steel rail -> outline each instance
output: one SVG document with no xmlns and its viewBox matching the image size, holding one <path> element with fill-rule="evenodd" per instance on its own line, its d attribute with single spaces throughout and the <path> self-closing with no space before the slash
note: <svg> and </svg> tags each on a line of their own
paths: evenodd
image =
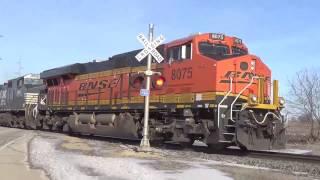
<svg viewBox="0 0 320 180">
<path fill-rule="evenodd" d="M 294 161 L 308 163 L 315 163 L 320 164 L 320 157 L 319 155 L 309 154 L 302 154 L 288 153 L 282 152 L 264 151 L 248 151 L 247 157 L 262 158 L 264 158 L 281 160 L 290 161 Z"/>
</svg>

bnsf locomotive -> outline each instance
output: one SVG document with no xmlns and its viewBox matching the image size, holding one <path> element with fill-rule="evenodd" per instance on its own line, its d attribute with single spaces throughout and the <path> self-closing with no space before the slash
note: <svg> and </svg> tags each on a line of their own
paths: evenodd
<svg viewBox="0 0 320 180">
<path fill-rule="evenodd" d="M 218 148 L 235 145 L 243 149 L 255 150 L 284 148 L 286 142 L 284 119 L 280 112 L 285 102 L 278 94 L 278 81 L 271 82 L 271 71 L 257 56 L 249 54 L 247 48 L 241 39 L 215 33 L 207 33 L 194 35 L 159 46 L 158 50 L 166 59 L 160 64 L 152 63 L 152 70 L 162 74 L 153 75 L 150 99 L 150 139 L 154 141 L 192 144 L 196 140 L 200 140 L 206 143 L 209 147 Z M 45 71 L 38 75 L 29 75 L 10 80 L 0 87 L 0 124 L 5 126 L 35 129 L 45 129 L 89 135 L 104 136 L 128 139 L 142 139 L 142 127 L 144 104 L 144 97 L 140 96 L 139 92 L 145 85 L 145 77 L 146 59 L 139 63 L 135 60 L 135 56 L 141 50 L 137 50 L 113 56 L 106 61 L 83 63 L 78 63 Z"/>
</svg>

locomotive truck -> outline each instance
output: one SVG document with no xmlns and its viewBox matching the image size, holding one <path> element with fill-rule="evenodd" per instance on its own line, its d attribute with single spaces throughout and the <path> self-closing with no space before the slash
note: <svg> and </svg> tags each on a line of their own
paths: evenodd
<svg viewBox="0 0 320 180">
<path fill-rule="evenodd" d="M 159 64 L 152 62 L 152 70 L 160 73 L 152 76 L 152 83 L 150 99 L 150 140 L 156 142 L 171 142 L 183 144 L 191 144 L 196 140 L 202 141 L 212 148 L 221 148 L 235 145 L 246 150 L 279 149 L 284 148 L 286 143 L 285 134 L 285 121 L 280 111 L 284 108 L 284 99 L 278 95 L 278 80 L 271 81 L 271 71 L 259 57 L 248 53 L 248 49 L 241 39 L 218 33 L 207 33 L 193 35 L 161 45 L 156 49 L 164 56 L 165 60 Z M 139 92 L 145 85 L 145 77 L 142 72 L 146 70 L 146 58 L 140 62 L 135 61 L 135 55 L 141 50 L 137 50 L 112 56 L 108 60 L 74 64 L 43 71 L 40 75 L 30 75 L 11 80 L 0 87 L 0 124 L 6 126 L 33 129 L 44 129 L 89 135 L 138 140 L 142 138 L 143 123 L 144 97 L 140 96 Z"/>
</svg>

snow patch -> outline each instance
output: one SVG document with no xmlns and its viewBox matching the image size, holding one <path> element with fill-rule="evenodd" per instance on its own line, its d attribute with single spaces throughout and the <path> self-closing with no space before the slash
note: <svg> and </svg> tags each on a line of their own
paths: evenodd
<svg viewBox="0 0 320 180">
<path fill-rule="evenodd" d="M 194 162 L 191 164 L 192 168 L 175 171 L 170 171 L 170 173 L 164 171 L 156 170 L 146 165 L 146 162 L 157 162 L 154 160 L 142 160 L 130 158 L 123 158 L 101 157 L 85 155 L 77 153 L 65 152 L 55 149 L 59 141 L 52 139 L 47 139 L 40 137 L 36 137 L 31 143 L 30 157 L 31 163 L 35 166 L 45 170 L 53 180 L 85 180 L 106 179 L 121 180 L 125 179 L 132 180 L 164 180 L 168 179 L 177 180 L 192 180 L 197 179 L 206 180 L 213 179 L 230 180 L 231 178 L 227 177 L 221 172 L 202 165 L 198 162 Z"/>
</svg>

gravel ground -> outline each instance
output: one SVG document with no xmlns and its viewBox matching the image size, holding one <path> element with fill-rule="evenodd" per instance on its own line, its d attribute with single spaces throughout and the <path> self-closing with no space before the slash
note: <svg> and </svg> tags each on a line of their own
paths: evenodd
<svg viewBox="0 0 320 180">
<path fill-rule="evenodd" d="M 185 156 L 193 156 L 197 155 L 199 158 L 203 159 L 212 160 L 216 161 L 223 162 L 222 164 L 229 166 L 247 167 L 250 168 L 258 167 L 264 169 L 268 169 L 276 171 L 280 171 L 289 175 L 294 175 L 314 177 L 320 177 L 320 164 L 310 164 L 298 162 L 286 161 L 275 160 L 267 159 L 262 159 L 245 157 L 231 156 L 219 155 L 215 155 L 204 153 L 199 153 L 195 154 L 194 152 L 185 152 Z"/>
<path fill-rule="evenodd" d="M 320 157 L 320 142 L 318 141 L 319 142 L 309 143 L 293 143 L 287 144 L 287 148 L 298 149 L 306 150 L 310 150 L 314 155 L 319 155 Z"/>
<path fill-rule="evenodd" d="M 154 152 L 161 152 L 164 158 L 164 161 L 176 160 L 195 161 L 202 161 L 202 164 L 209 167 L 226 167 L 226 172 L 235 174 L 231 171 L 227 171 L 231 167 L 233 167 L 249 169 L 253 169 L 261 171 L 272 171 L 273 173 L 277 173 L 285 175 L 286 179 L 296 179 L 298 178 L 303 179 L 309 177 L 311 179 L 316 178 L 320 178 L 320 164 L 312 164 L 300 162 L 284 161 L 279 160 L 263 159 L 254 158 L 243 156 L 224 155 L 216 154 L 215 153 L 211 154 L 207 152 L 198 152 L 191 149 L 181 150 L 171 150 L 159 148 L 154 148 Z M 99 153 L 107 153 L 111 151 L 106 150 L 108 146 L 110 147 L 110 143 L 101 141 L 92 141 L 94 147 L 103 147 L 106 149 L 102 150 L 99 148 L 95 150 Z M 167 163 L 167 166 L 169 169 L 174 168 L 175 164 Z M 135 146 L 127 146 L 128 149 L 133 149 L 138 148 Z M 115 142 L 112 146 L 119 146 Z M 275 177 L 269 179 L 277 179 L 275 175 Z M 270 173 L 267 173 L 266 176 L 270 175 Z"/>
<path fill-rule="evenodd" d="M 117 141 L 91 139 L 89 138 L 80 138 L 50 133 L 40 133 L 40 135 L 33 140 L 29 146 L 33 147 L 30 154 L 32 166 L 44 169 L 52 179 L 86 179 L 112 179 L 116 180 L 129 179 L 166 179 L 170 180 L 177 179 L 208 179 L 229 179 L 229 177 L 235 179 L 244 179 L 248 180 L 252 179 L 311 179 L 320 178 L 320 165 L 297 162 L 252 158 L 240 156 L 223 155 L 205 152 L 200 152 L 190 149 L 178 150 L 158 147 L 154 148 L 152 153 L 138 153 L 135 151 L 138 147 L 136 143 L 129 143 L 124 144 Z"/>
</svg>

